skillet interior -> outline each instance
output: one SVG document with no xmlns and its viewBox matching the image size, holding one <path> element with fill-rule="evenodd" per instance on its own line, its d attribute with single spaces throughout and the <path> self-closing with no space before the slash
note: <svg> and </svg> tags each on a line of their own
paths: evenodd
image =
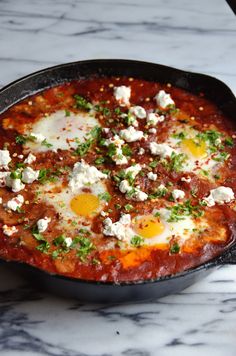
<svg viewBox="0 0 236 356">
<path fill-rule="evenodd" d="M 205 75 L 187 72 L 161 65 L 137 61 L 121 60 L 92 60 L 72 63 L 61 65 L 43 70 L 23 78 L 7 86 L 0 91 L 0 112 L 5 111 L 9 107 L 28 96 L 50 87 L 54 86 L 67 81 L 89 77 L 93 75 L 118 76 L 130 76 L 142 79 L 164 83 L 171 82 L 174 86 L 179 87 L 195 94 L 204 91 L 206 98 L 214 102 L 227 116 L 233 120 L 236 110 L 236 101 L 234 95 L 226 85 L 217 79 Z M 209 267 L 215 266 L 226 263 L 236 263 L 235 254 L 235 244 L 221 256 L 196 268 L 186 271 L 175 276 L 171 276 L 159 279 L 155 281 L 148 281 L 135 283 L 131 282 L 121 284 L 90 282 L 64 277 L 51 275 L 31 267 L 22 265 L 24 271 L 28 272 L 30 275 L 37 276 L 37 280 L 48 288 L 57 293 L 69 296 L 75 297 L 81 300 L 101 302 L 106 301 L 113 301 L 111 302 L 134 300 L 141 300 L 159 297 L 181 290 L 192 284 L 198 279 L 209 272 Z"/>
</svg>

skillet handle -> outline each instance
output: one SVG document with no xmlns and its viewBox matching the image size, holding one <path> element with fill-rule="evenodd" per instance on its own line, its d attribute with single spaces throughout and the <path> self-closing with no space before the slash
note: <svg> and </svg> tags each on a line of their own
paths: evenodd
<svg viewBox="0 0 236 356">
<path fill-rule="evenodd" d="M 236 264 L 236 244 L 229 249 L 230 250 L 224 251 L 226 252 L 222 254 L 219 259 L 218 262 L 220 265 L 231 264 L 233 265 Z"/>
</svg>

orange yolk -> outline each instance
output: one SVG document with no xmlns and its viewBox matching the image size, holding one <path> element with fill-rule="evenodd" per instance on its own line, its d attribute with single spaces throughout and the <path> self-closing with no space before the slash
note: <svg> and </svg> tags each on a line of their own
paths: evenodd
<svg viewBox="0 0 236 356">
<path fill-rule="evenodd" d="M 88 216 L 95 212 L 98 209 L 99 205 L 99 198 L 96 196 L 92 194 L 88 193 L 83 193 L 76 196 L 71 200 L 70 205 L 71 208 L 74 213 L 80 216 Z"/>
<path fill-rule="evenodd" d="M 137 234 L 145 238 L 152 238 L 159 235 L 164 231 L 165 227 L 163 223 L 157 218 L 153 217 L 151 214 L 150 216 L 146 216 L 139 219 L 137 221 L 134 228 Z"/>
<path fill-rule="evenodd" d="M 181 144 L 184 150 L 189 152 L 190 154 L 196 158 L 199 158 L 207 156 L 206 148 L 207 150 L 206 143 L 203 141 L 195 142 L 194 139 L 186 139 L 182 140 Z"/>
</svg>

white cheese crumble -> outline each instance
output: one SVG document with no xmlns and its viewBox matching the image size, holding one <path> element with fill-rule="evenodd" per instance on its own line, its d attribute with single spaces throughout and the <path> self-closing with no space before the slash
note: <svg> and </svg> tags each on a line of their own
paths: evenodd
<svg viewBox="0 0 236 356">
<path fill-rule="evenodd" d="M 165 108 L 169 106 L 170 105 L 175 105 L 175 103 L 172 99 L 170 95 L 171 94 L 166 93 L 164 90 L 160 90 L 156 95 L 154 98 L 156 101 L 158 106 L 162 107 L 160 108 Z"/>
<path fill-rule="evenodd" d="M 18 229 L 14 226 L 3 225 L 3 232 L 5 235 L 10 237 L 11 236 L 17 232 L 18 232 Z"/>
<path fill-rule="evenodd" d="M 38 220 L 37 222 L 37 226 L 39 233 L 41 233 L 45 231 L 46 231 L 46 230 L 48 227 L 49 222 L 50 224 L 51 218 L 45 217 L 43 218 Z"/>
<path fill-rule="evenodd" d="M 182 176 L 181 181 L 188 183 L 192 182 L 191 181 L 191 177 L 187 176 L 188 177 L 183 177 Z"/>
<path fill-rule="evenodd" d="M 156 128 L 150 128 L 148 131 L 149 133 L 154 134 L 157 132 Z"/>
<path fill-rule="evenodd" d="M 0 187 L 2 187 L 6 186 L 6 177 L 9 176 L 9 172 L 0 172 Z"/>
<path fill-rule="evenodd" d="M 131 193 L 131 191 L 133 192 L 128 197 L 133 200 L 138 201 L 143 201 L 147 200 L 148 196 L 145 192 L 141 191 L 138 187 L 134 187 L 130 186 L 129 182 L 125 179 L 126 180 L 122 180 L 119 185 L 119 190 L 123 193 Z"/>
<path fill-rule="evenodd" d="M 145 149 L 141 147 L 138 152 L 138 155 L 143 155 L 145 153 Z"/>
<path fill-rule="evenodd" d="M 0 204 L 2 204 L 3 200 L 2 201 L 2 197 L 0 197 Z"/>
<path fill-rule="evenodd" d="M 29 164 L 30 164 L 36 161 L 36 156 L 35 156 L 31 153 L 30 152 L 28 156 L 24 161 L 24 163 Z"/>
<path fill-rule="evenodd" d="M 149 172 L 147 175 L 148 179 L 155 181 L 157 180 L 157 174 L 153 173 L 154 172 Z"/>
<path fill-rule="evenodd" d="M 132 236 L 133 236 L 133 232 L 131 228 L 130 227 L 131 222 L 131 218 L 130 214 L 123 214 L 119 220 L 116 222 L 114 224 L 110 218 L 106 218 L 103 222 L 104 228 L 102 233 L 106 236 L 113 236 L 117 238 L 119 240 L 125 241 L 129 241 Z"/>
<path fill-rule="evenodd" d="M 69 183 L 69 187 L 74 191 L 78 190 L 83 187 L 86 186 L 91 185 L 97 182 L 102 179 L 106 179 L 107 178 L 107 174 L 105 174 L 99 171 L 95 166 L 91 166 L 88 164 L 83 160 L 80 161 L 82 162 L 79 162 L 75 163 L 70 179 Z"/>
<path fill-rule="evenodd" d="M 35 133 L 31 132 L 30 135 L 33 139 L 35 143 L 39 143 L 39 144 L 43 142 L 46 138 L 46 137 L 39 133 Z"/>
<path fill-rule="evenodd" d="M 3 168 L 8 169 L 8 164 L 10 163 L 11 159 L 10 154 L 8 150 L 0 150 L 0 168 Z"/>
<path fill-rule="evenodd" d="M 150 147 L 151 154 L 155 155 L 159 155 L 164 158 L 166 157 L 170 157 L 173 152 L 175 152 L 175 150 L 169 146 L 169 145 L 165 143 L 161 143 L 159 144 L 155 142 L 151 142 L 149 147 Z"/>
<path fill-rule="evenodd" d="M 68 249 L 71 245 L 73 241 L 71 237 L 66 237 L 64 241 L 65 244 Z"/>
<path fill-rule="evenodd" d="M 235 198 L 233 190 L 229 187 L 227 187 L 221 186 L 211 190 L 209 196 L 203 199 L 206 203 L 208 207 L 211 207 L 215 205 L 216 203 L 221 204 L 228 203 L 234 199 Z"/>
<path fill-rule="evenodd" d="M 135 178 L 142 169 L 142 168 L 140 164 L 136 164 L 134 165 L 129 167 L 124 170 L 125 175 L 129 174 L 129 176 L 130 174 L 132 178 Z"/>
<path fill-rule="evenodd" d="M 123 155 L 122 148 L 122 146 L 125 142 L 117 135 L 116 135 L 113 137 L 105 140 L 104 144 L 105 146 L 109 146 L 110 144 L 114 144 L 116 148 L 115 154 L 111 157 L 112 159 L 116 164 L 116 165 L 120 165 L 127 164 L 128 162 L 127 156 Z"/>
<path fill-rule="evenodd" d="M 120 137 L 123 139 L 127 142 L 134 142 L 142 139 L 144 134 L 143 135 L 143 131 L 136 130 L 133 126 L 129 126 L 128 128 L 120 131 Z"/>
<path fill-rule="evenodd" d="M 37 169 L 36 171 L 34 170 L 30 167 L 26 167 L 22 172 L 22 181 L 25 183 L 31 184 L 32 183 L 36 180 L 37 180 L 39 175 L 39 171 Z"/>
<path fill-rule="evenodd" d="M 10 177 L 10 173 L 8 173 L 8 174 L 5 178 L 6 186 L 11 188 L 13 192 L 18 192 L 24 189 L 25 188 L 25 184 L 23 184 L 19 178 L 15 179 L 14 179 Z"/>
<path fill-rule="evenodd" d="M 142 119 L 146 118 L 146 111 L 143 107 L 139 106 L 133 106 L 135 107 L 131 107 L 129 110 L 129 112 L 135 116 L 140 119 Z"/>
<path fill-rule="evenodd" d="M 165 120 L 165 116 L 164 115 L 160 115 L 157 113 L 149 113 L 147 116 L 147 124 L 150 125 L 155 125 L 160 122 L 163 122 Z"/>
<path fill-rule="evenodd" d="M 114 96 L 115 98 L 118 102 L 120 106 L 126 106 L 130 105 L 129 98 L 130 100 L 131 92 L 131 88 L 123 85 L 122 86 L 116 87 L 114 87 Z"/>
<path fill-rule="evenodd" d="M 12 199 L 10 200 L 6 203 L 6 208 L 8 209 L 12 209 L 10 210 L 15 211 L 22 206 L 24 202 L 24 198 L 23 196 L 19 194 L 20 195 L 18 195 Z"/>
<path fill-rule="evenodd" d="M 181 190 L 177 189 L 174 189 L 172 192 L 172 196 L 175 201 L 180 200 L 178 199 L 183 199 L 185 196 L 185 192 Z"/>
</svg>

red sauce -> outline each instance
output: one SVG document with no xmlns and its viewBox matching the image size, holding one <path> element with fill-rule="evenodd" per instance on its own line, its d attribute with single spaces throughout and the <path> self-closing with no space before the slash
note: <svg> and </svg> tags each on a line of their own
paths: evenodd
<svg viewBox="0 0 236 356">
<path fill-rule="evenodd" d="M 204 213 L 209 226 L 204 233 L 199 233 L 197 237 L 190 239 L 182 245 L 177 253 L 171 253 L 170 247 L 175 238 L 168 245 L 146 246 L 122 249 L 117 243 L 115 248 L 103 250 L 109 240 L 116 241 L 115 237 L 95 236 L 102 233 L 104 217 L 98 214 L 93 218 L 92 229 L 94 236 L 85 236 L 93 241 L 95 248 L 82 260 L 78 257 L 76 248 L 59 254 L 55 259 L 51 254 L 58 249 L 52 241 L 65 231 L 58 224 L 61 218 L 54 206 L 45 203 L 37 198 L 37 192 L 40 183 L 36 181 L 18 193 L 24 196 L 25 202 L 22 213 L 6 210 L 4 204 L 0 206 L 0 257 L 6 260 L 24 262 L 49 272 L 88 280 L 125 281 L 144 280 L 174 274 L 198 265 L 218 255 L 233 242 L 233 229 L 236 219 L 234 208 L 234 202 L 209 208 L 204 206 L 200 208 Z M 113 95 L 114 86 L 126 85 L 131 87 L 131 104 L 142 106 L 146 111 L 156 109 L 156 104 L 154 98 L 157 92 L 162 89 L 171 94 L 179 111 L 174 113 L 167 113 L 166 119 L 157 125 L 157 133 L 148 134 L 148 139 L 127 143 L 132 152 L 129 163 L 122 167 L 109 160 L 99 165 L 98 170 L 109 169 L 112 175 L 134 163 L 148 166 L 156 158 L 151 155 L 148 144 L 152 141 L 164 142 L 167 138 L 170 128 L 177 124 L 186 124 L 201 132 L 211 129 L 212 125 L 226 137 L 232 137 L 235 133 L 232 124 L 214 104 L 205 99 L 204 92 L 197 96 L 178 88 L 167 85 L 128 78 L 90 78 L 92 79 L 71 82 L 46 90 L 15 105 L 1 116 L 0 139 L 0 149 L 7 146 L 12 159 L 9 165 L 11 172 L 15 168 L 24 147 L 16 142 L 15 138 L 24 132 L 25 124 L 37 122 L 40 118 L 60 110 L 65 110 L 76 113 L 81 110 L 75 106 L 75 94 L 82 96 L 89 102 L 100 104 L 106 111 L 95 112 L 101 126 L 119 131 L 128 127 L 114 110 L 119 106 Z M 236 148 L 226 145 L 223 151 L 230 154 L 230 158 L 219 167 L 217 180 L 204 177 L 192 172 L 169 170 L 159 160 L 151 172 L 158 174 L 158 181 L 165 185 L 171 184 L 171 189 L 182 189 L 185 193 L 185 198 L 190 200 L 194 207 L 215 187 L 221 185 L 236 189 Z M 144 202 L 129 200 L 120 191 L 112 178 L 107 184 L 107 188 L 112 198 L 106 208 L 113 222 L 117 221 L 125 211 L 124 206 L 130 202 L 134 208 L 129 212 L 132 217 L 149 214 L 155 209 L 161 208 L 166 203 L 174 205 L 170 198 L 170 194 L 163 198 L 151 199 Z M 81 157 L 75 155 L 73 150 L 60 150 L 56 152 L 50 151 L 34 154 L 38 157 L 31 167 L 36 170 L 45 169 L 57 171 L 66 166 L 72 169 L 75 162 L 80 161 Z M 37 249 L 39 242 L 32 234 L 32 229 L 38 220 L 46 216 L 50 217 L 51 221 L 48 228 L 43 235 L 45 240 L 50 244 L 50 248 L 42 252 Z M 97 158 L 106 155 L 106 149 L 100 147 L 101 152 L 96 152 L 97 144 L 93 144 L 82 158 L 92 166 Z M 157 186 L 157 182 L 149 180 L 146 172 L 137 178 L 140 189 L 150 194 Z M 5 203 L 16 195 L 10 188 L 2 187 L 0 193 Z M 18 232 L 9 237 L 3 233 L 3 225 L 17 226 Z M 60 173 L 60 178 L 66 186 L 68 172 L 65 170 Z M 147 131 L 146 120 L 140 120 L 138 130 Z M 191 176 L 191 183 L 186 183 L 180 179 L 184 176 Z M 137 155 L 140 147 L 145 149 L 145 155 Z M 102 134 L 104 139 L 112 136 L 111 130 L 108 134 Z M 201 217 L 193 219 L 197 225 L 201 223 Z M 127 113 L 128 108 L 122 107 L 122 111 Z M 117 203 L 121 208 L 117 209 Z"/>
</svg>

